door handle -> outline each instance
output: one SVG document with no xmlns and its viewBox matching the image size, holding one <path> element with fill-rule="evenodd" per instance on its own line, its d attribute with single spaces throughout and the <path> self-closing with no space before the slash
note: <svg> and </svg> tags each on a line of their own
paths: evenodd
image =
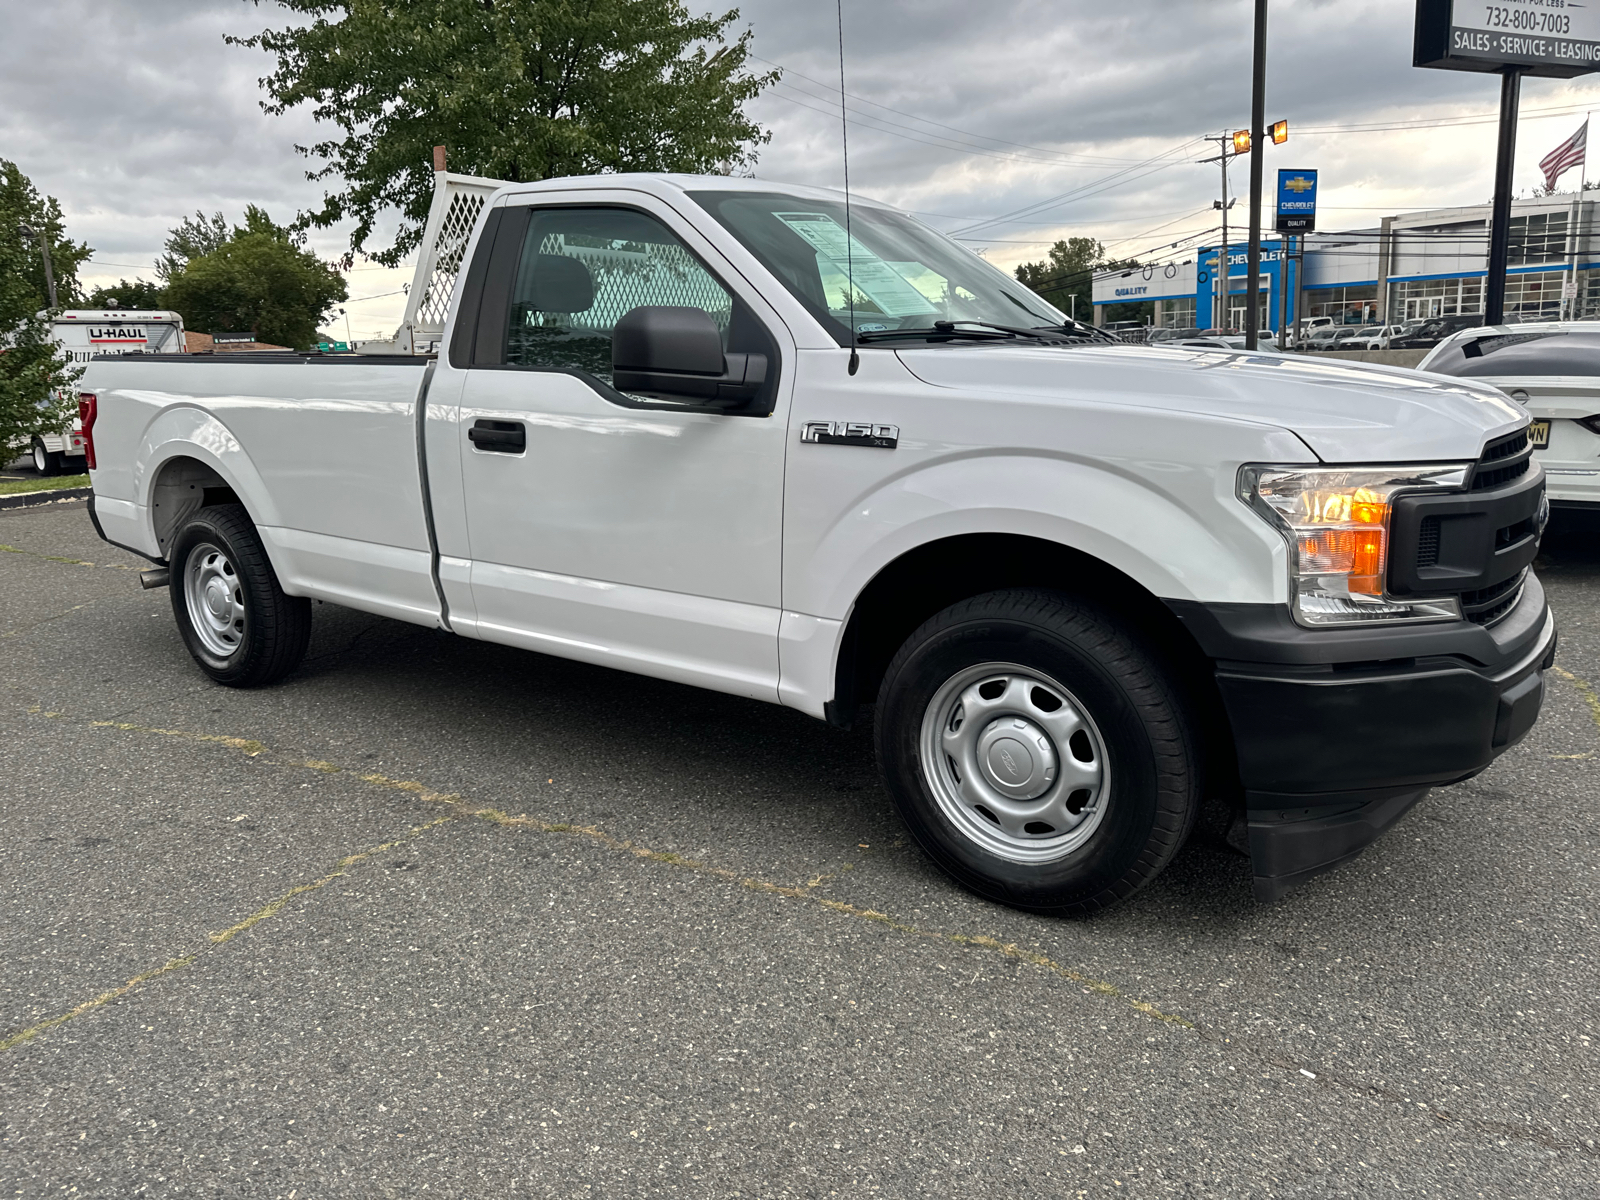
<svg viewBox="0 0 1600 1200">
<path fill-rule="evenodd" d="M 526 451 L 526 427 L 520 422 L 479 419 L 468 432 L 469 440 L 481 451 L 520 454 Z"/>
</svg>

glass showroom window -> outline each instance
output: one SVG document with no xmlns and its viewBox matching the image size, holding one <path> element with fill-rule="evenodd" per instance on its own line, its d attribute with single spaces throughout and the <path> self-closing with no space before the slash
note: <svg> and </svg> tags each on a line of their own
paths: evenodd
<svg viewBox="0 0 1600 1200">
<path fill-rule="evenodd" d="M 1482 277 L 1458 277 L 1443 279 L 1400 281 L 1391 284 L 1391 314 L 1395 321 L 1417 320 L 1440 316 L 1482 312 Z"/>
<path fill-rule="evenodd" d="M 1512 217 L 1509 222 L 1509 248 L 1508 261 L 1510 265 L 1529 265 L 1561 261 L 1567 254 L 1567 214 L 1563 212 L 1530 214 Z"/>
<path fill-rule="evenodd" d="M 1516 315 L 1523 321 L 1556 319 L 1560 317 L 1562 289 L 1566 276 L 1566 272 L 1540 272 L 1507 275 L 1504 309 L 1506 316 Z"/>
<path fill-rule="evenodd" d="M 1174 328 L 1187 329 L 1196 327 L 1197 304 L 1193 297 L 1166 300 L 1162 302 L 1162 313 L 1160 325 L 1165 328 Z"/>
<path fill-rule="evenodd" d="M 1368 324 L 1376 322 L 1376 285 L 1365 285 L 1307 290 L 1307 315 L 1311 317 L 1331 317 L 1336 324 Z"/>
</svg>

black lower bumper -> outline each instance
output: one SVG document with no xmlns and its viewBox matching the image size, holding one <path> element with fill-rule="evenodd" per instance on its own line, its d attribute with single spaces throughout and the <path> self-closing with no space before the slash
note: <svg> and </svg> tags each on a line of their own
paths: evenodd
<svg viewBox="0 0 1600 1200">
<path fill-rule="evenodd" d="M 1216 681 L 1234 741 L 1258 899 L 1273 900 L 1289 888 L 1355 856 L 1433 788 L 1475 775 L 1527 733 L 1538 716 L 1543 696 L 1543 672 L 1553 662 L 1557 634 L 1538 582 L 1531 574 L 1519 605 L 1491 629 L 1457 621 L 1409 630 L 1392 627 L 1341 631 L 1296 630 L 1286 612 L 1266 606 L 1171 605 L 1216 661 Z"/>
</svg>

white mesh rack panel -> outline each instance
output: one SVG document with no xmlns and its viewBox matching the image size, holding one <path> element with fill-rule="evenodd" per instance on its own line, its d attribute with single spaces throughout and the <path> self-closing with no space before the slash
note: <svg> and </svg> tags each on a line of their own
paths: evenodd
<svg viewBox="0 0 1600 1200">
<path fill-rule="evenodd" d="M 439 172 L 435 176 L 435 191 L 406 305 L 404 320 L 397 341 L 404 343 L 409 333 L 412 343 L 435 340 L 442 334 L 467 245 L 482 209 L 494 191 L 505 185 L 505 181 Z"/>
</svg>

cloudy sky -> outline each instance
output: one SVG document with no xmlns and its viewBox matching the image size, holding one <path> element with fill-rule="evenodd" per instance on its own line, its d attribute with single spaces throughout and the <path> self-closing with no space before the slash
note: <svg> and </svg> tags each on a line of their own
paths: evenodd
<svg viewBox="0 0 1600 1200">
<path fill-rule="evenodd" d="M 1040 256 L 1058 236 L 1094 235 L 1118 255 L 1146 254 L 1212 225 L 1220 179 L 1201 137 L 1249 123 L 1250 2 L 1241 0 L 844 0 L 852 181 L 859 191 L 915 211 L 1005 266 Z M 252 201 L 283 220 L 320 197 L 293 147 L 317 136 L 309 116 L 262 114 L 257 79 L 270 68 L 268 56 L 222 42 L 284 21 L 272 0 L 143 0 L 137 6 L 103 0 L 5 0 L 5 35 L 0 40 L 0 152 L 64 205 L 71 235 L 96 247 L 85 282 L 148 276 L 168 227 L 197 208 L 238 219 Z M 1412 4 L 1402 0 L 1273 0 L 1269 26 L 1268 120 L 1289 119 L 1291 142 L 1267 151 L 1267 167 L 1320 168 L 1322 228 L 1363 228 L 1387 213 L 1486 200 L 1492 189 L 1495 77 L 1411 68 Z M 762 178 L 838 187 L 840 180 L 837 38 L 832 5 L 744 0 L 738 25 L 753 29 L 757 66 L 782 65 L 786 80 L 753 104 L 752 113 L 773 135 L 756 168 Z M 1600 76 L 1524 82 L 1516 188 L 1524 192 L 1541 181 L 1535 163 L 1600 105 Z M 349 325 L 355 337 L 387 336 L 398 322 L 408 273 L 357 263 L 350 277 Z M 311 243 L 329 257 L 346 249 L 339 231 L 324 232 Z M 1248 184 L 1247 159 L 1229 177 L 1235 192 Z"/>
</svg>

